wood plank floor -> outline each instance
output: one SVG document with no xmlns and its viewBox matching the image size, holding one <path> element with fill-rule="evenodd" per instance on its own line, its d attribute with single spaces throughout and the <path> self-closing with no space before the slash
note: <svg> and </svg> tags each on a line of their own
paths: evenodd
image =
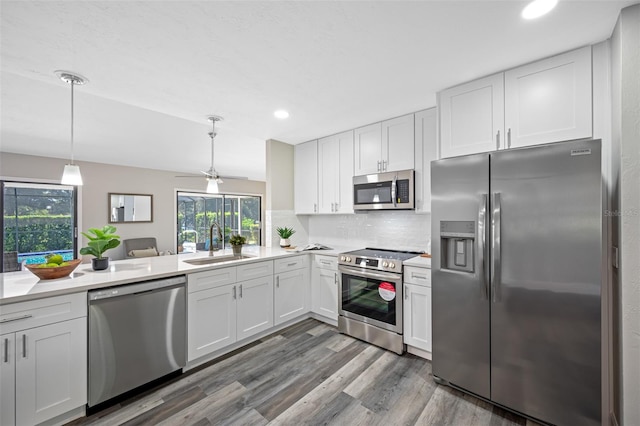
<svg viewBox="0 0 640 426">
<path fill-rule="evenodd" d="M 398 355 L 338 333 L 336 328 L 308 319 L 162 385 L 87 417 L 73 421 L 70 425 L 309 425 L 477 425 L 499 426 L 520 425 L 533 426 L 537 424 L 450 388 L 435 384 L 431 375 L 431 363 L 410 354 Z"/>
</svg>

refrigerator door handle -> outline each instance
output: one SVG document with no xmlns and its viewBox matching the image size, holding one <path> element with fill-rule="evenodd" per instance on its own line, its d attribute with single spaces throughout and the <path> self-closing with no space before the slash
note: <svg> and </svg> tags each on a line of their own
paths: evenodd
<svg viewBox="0 0 640 426">
<path fill-rule="evenodd" d="M 480 286 L 481 300 L 489 300 L 488 291 L 489 279 L 488 274 L 489 268 L 487 268 L 485 263 L 486 243 L 486 231 L 487 233 L 486 222 L 487 208 L 488 194 L 481 194 L 480 199 L 478 212 L 477 233 L 477 250 L 478 254 L 476 257 L 477 261 L 477 265 L 476 269 L 480 277 Z"/>
<path fill-rule="evenodd" d="M 491 228 L 491 255 L 493 262 L 491 270 L 491 284 L 492 302 L 500 302 L 500 296 L 499 292 L 500 288 L 501 272 L 501 194 L 497 192 L 493 194 L 493 204 Z"/>
</svg>

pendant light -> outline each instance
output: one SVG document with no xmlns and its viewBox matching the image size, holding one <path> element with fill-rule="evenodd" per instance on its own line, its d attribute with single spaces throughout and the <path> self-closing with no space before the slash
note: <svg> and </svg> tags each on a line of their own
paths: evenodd
<svg viewBox="0 0 640 426">
<path fill-rule="evenodd" d="M 71 85 L 71 121 L 70 144 L 71 149 L 70 164 L 65 165 L 61 183 L 67 185 L 79 186 L 83 185 L 82 176 L 81 177 L 79 166 L 74 163 L 74 85 L 83 85 L 89 81 L 78 74 L 67 71 L 58 70 L 54 72 L 61 80 Z"/>
</svg>

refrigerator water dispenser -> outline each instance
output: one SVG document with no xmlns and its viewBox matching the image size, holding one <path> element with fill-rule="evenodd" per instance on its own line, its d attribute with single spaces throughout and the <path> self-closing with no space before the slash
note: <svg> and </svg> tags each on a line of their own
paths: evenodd
<svg viewBox="0 0 640 426">
<path fill-rule="evenodd" d="M 440 221 L 441 253 L 442 269 L 456 271 L 473 273 L 474 269 L 475 225 L 475 221 Z"/>
</svg>

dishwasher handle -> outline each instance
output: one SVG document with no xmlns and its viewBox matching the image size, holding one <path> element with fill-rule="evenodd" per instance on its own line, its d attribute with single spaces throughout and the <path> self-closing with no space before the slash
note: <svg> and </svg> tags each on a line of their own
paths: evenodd
<svg viewBox="0 0 640 426">
<path fill-rule="evenodd" d="M 90 303 L 105 299 L 140 293 L 144 293 L 163 289 L 169 287 L 177 286 L 186 284 L 186 277 L 183 275 L 169 278 L 135 283 L 103 289 L 88 292 L 88 299 Z"/>
</svg>

